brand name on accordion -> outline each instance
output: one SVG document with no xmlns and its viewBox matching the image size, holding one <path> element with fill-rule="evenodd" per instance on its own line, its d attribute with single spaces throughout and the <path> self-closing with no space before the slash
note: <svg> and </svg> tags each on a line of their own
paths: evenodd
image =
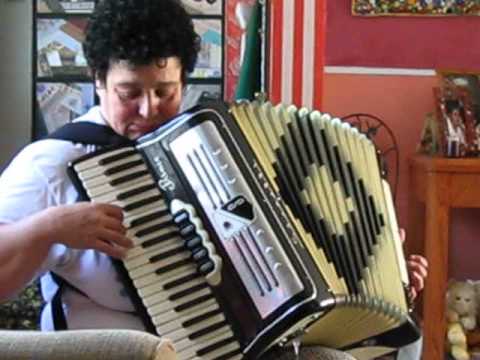
<svg viewBox="0 0 480 360">
<path fill-rule="evenodd" d="M 165 191 L 171 191 L 175 190 L 175 183 L 170 179 L 168 174 L 164 167 L 164 166 L 160 158 L 160 157 L 157 156 L 153 158 L 157 169 L 157 172 L 159 176 L 158 184 L 161 189 Z"/>
</svg>

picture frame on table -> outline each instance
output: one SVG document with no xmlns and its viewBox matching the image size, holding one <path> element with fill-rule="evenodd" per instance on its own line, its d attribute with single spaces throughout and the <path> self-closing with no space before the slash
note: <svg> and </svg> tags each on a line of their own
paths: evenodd
<svg viewBox="0 0 480 360">
<path fill-rule="evenodd" d="M 440 143 L 443 155 L 447 157 L 461 157 L 478 156 L 479 143 L 475 129 L 475 121 L 472 106 L 471 94 L 464 88 L 454 86 L 451 84 L 443 85 L 433 89 L 436 106 L 436 115 L 440 136 Z"/>
</svg>

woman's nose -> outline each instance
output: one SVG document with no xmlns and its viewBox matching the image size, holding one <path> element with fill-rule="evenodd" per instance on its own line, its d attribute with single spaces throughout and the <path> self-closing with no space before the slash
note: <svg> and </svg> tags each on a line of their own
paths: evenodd
<svg viewBox="0 0 480 360">
<path fill-rule="evenodd" d="M 146 119 L 148 119 L 158 114 L 158 102 L 159 100 L 155 94 L 146 93 L 142 98 L 139 108 L 139 114 Z"/>
</svg>

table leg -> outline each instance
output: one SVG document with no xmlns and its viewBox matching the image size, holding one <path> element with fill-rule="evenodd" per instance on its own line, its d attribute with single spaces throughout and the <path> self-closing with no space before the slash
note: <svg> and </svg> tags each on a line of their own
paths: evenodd
<svg viewBox="0 0 480 360">
<path fill-rule="evenodd" d="M 425 287 L 423 300 L 424 332 L 424 347 L 422 360 L 437 360 L 444 359 L 445 355 L 444 343 L 446 327 L 445 310 L 445 299 L 447 283 L 448 269 L 448 244 L 449 222 L 449 207 L 443 204 L 439 198 L 441 191 L 435 192 L 429 190 L 429 199 L 427 199 L 426 214 L 425 254 L 429 262 L 429 272 Z"/>
</svg>

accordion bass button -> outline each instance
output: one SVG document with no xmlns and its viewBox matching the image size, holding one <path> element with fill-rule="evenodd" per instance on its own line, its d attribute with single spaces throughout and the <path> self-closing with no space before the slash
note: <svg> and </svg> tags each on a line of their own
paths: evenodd
<svg viewBox="0 0 480 360">
<path fill-rule="evenodd" d="M 170 204 L 170 210 L 174 217 L 178 219 L 176 222 L 180 229 L 180 234 L 185 240 L 185 245 L 187 249 L 191 251 L 193 260 L 197 263 L 200 273 L 204 274 L 207 282 L 212 286 L 218 286 L 221 282 L 222 261 L 221 257 L 217 255 L 216 249 L 208 234 L 204 229 L 202 221 L 196 214 L 193 206 L 178 199 L 173 199 Z"/>
</svg>

